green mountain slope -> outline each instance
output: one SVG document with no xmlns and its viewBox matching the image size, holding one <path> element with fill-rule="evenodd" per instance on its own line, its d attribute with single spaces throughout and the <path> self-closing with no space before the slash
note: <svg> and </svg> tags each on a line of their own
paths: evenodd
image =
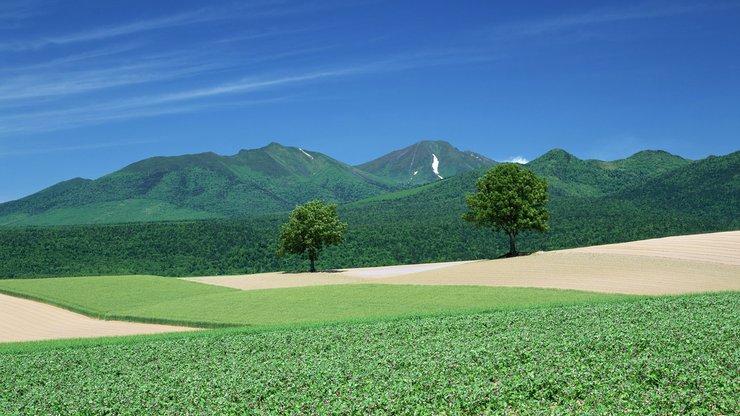
<svg viewBox="0 0 740 416">
<path fill-rule="evenodd" d="M 174 222 L 44 227 L 0 227 L 0 277 L 60 276 L 98 274 L 212 275 L 306 268 L 305 261 L 293 257 L 279 258 L 275 255 L 280 225 L 288 217 L 284 212 L 257 217 Z M 551 215 L 550 232 L 523 235 L 519 242 L 522 251 L 576 247 L 674 235 L 740 229 L 738 199 L 740 163 L 740 152 L 691 163 L 644 180 L 620 191 L 598 196 L 570 196 L 551 187 L 549 208 Z M 475 182 L 484 168 L 411 189 L 376 196 L 340 206 L 340 217 L 349 224 L 346 242 L 323 253 L 317 265 L 320 269 L 475 259 L 497 257 L 506 251 L 506 237 L 486 229 L 477 229 L 462 220 L 461 215 L 466 210 L 464 195 L 474 190 Z"/>
<path fill-rule="evenodd" d="M 740 229 L 740 151 L 723 156 L 713 156 L 667 172 L 664 174 L 650 179 L 643 185 L 625 189 L 617 193 L 613 197 L 636 203 L 645 208 L 664 208 L 715 223 L 727 229 Z"/>
<path fill-rule="evenodd" d="M 740 210 L 736 201 L 740 186 L 731 171 L 740 172 L 740 162 L 735 154 L 694 163 L 678 161 L 683 167 L 675 169 L 663 168 L 676 160 L 661 153 L 641 154 L 617 162 L 582 161 L 562 151 L 555 151 L 543 156 L 545 162 L 552 162 L 552 155 L 564 158 L 562 164 L 541 164 L 542 160 L 533 161 L 526 167 L 549 180 L 550 231 L 544 234 L 534 233 L 522 238 L 524 250 L 558 249 L 683 234 L 726 230 L 740 227 Z M 491 256 L 504 248 L 504 239 L 500 236 L 488 241 L 488 230 L 483 235 L 472 232 L 460 217 L 467 210 L 464 195 L 475 190 L 475 181 L 485 170 L 481 169 L 410 190 L 387 194 L 345 205 L 342 211 L 348 221 L 366 222 L 387 223 L 389 228 L 378 233 L 392 233 L 396 223 L 410 227 L 423 221 L 428 231 L 417 228 L 418 233 L 431 235 L 434 229 L 447 229 L 439 237 L 445 243 L 458 246 L 458 253 L 466 250 L 477 255 Z M 636 169 L 635 160 L 657 158 L 650 169 Z M 699 190 L 690 182 L 680 182 L 676 177 L 691 177 L 693 181 L 704 181 L 706 191 Z M 672 204 L 670 200 L 660 198 L 664 194 L 683 200 L 681 204 Z M 705 211 L 701 213 L 690 208 L 697 205 L 703 205 Z M 585 189 L 581 196 L 572 195 L 577 191 Z M 701 203 L 710 198 L 712 203 Z"/>
<path fill-rule="evenodd" d="M 422 141 L 408 147 L 392 152 L 375 160 L 356 166 L 362 170 L 389 179 L 399 184 L 408 185 L 418 185 L 432 182 L 483 167 L 489 167 L 496 163 L 492 160 L 471 151 L 462 152 L 445 141 Z"/>
<path fill-rule="evenodd" d="M 352 201 L 398 189 L 392 182 L 362 171 L 319 153 L 272 143 L 264 148 L 242 151 L 233 156 L 221 156 L 213 153 L 168 157 L 155 157 L 138 162 L 96 180 L 76 179 L 60 183 L 28 197 L 0 205 L 0 225 L 99 223 L 189 219 L 252 215 L 289 210 L 297 204 L 316 198 L 339 203 Z"/>
<path fill-rule="evenodd" d="M 608 162 L 596 160 L 582 160 L 561 149 L 555 149 L 530 162 L 527 166 L 538 175 L 546 178 L 553 194 L 575 196 L 599 196 L 637 185 L 648 179 L 682 166 L 688 165 L 692 161 L 661 151 L 641 151 L 625 159 Z"/>
</svg>

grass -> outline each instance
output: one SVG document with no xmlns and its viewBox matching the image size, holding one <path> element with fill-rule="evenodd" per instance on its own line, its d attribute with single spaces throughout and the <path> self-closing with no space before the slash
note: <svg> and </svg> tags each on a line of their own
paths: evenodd
<svg viewBox="0 0 740 416">
<path fill-rule="evenodd" d="M 242 326 L 261 326 L 332 322 L 444 313 L 518 308 L 588 302 L 611 301 L 633 298 L 629 296 L 563 290 L 466 286 L 356 285 L 342 285 L 244 291 L 155 276 L 108 276 L 56 279 L 0 280 L 0 292 L 42 301 L 98 318 L 187 325 L 205 327 Z"/>
<path fill-rule="evenodd" d="M 127 338 L 116 344 L 31 350 L 3 354 L 0 360 L 0 413 L 9 415 L 32 414 L 443 414 L 739 414 L 740 317 L 737 313 L 740 293 L 728 293 L 640 299 L 636 301 L 522 309 L 475 314 L 407 319 L 385 322 L 340 324 L 316 328 L 276 330 L 252 333 L 242 328 L 156 338 Z"/>
</svg>

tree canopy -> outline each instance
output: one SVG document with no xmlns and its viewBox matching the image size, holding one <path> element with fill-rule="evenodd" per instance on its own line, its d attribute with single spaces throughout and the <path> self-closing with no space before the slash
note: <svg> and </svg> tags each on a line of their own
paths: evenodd
<svg viewBox="0 0 740 416">
<path fill-rule="evenodd" d="M 281 226 L 280 241 L 278 255 L 283 255 L 287 253 L 305 255 L 310 261 L 310 272 L 316 272 L 315 263 L 321 250 L 326 246 L 335 245 L 343 242 L 347 224 L 340 221 L 337 212 L 337 206 L 332 204 L 327 205 L 317 199 L 297 207 L 289 214 L 289 221 Z"/>
<path fill-rule="evenodd" d="M 521 231 L 532 230 L 543 232 L 548 229 L 548 212 L 546 208 L 547 198 L 547 183 L 545 179 L 539 178 L 533 173 L 513 163 L 502 163 L 488 170 L 476 183 L 477 192 L 467 195 L 466 199 L 469 211 L 462 217 L 466 220 L 473 222 L 478 226 L 490 227 L 495 231 L 504 231 L 509 237 L 509 251 L 507 256 L 515 256 L 519 254 L 516 249 L 516 237 Z"/>
</svg>

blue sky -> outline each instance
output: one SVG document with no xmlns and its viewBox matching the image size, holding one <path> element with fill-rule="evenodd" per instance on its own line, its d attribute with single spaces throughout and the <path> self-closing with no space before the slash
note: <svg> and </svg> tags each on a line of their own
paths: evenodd
<svg viewBox="0 0 740 416">
<path fill-rule="evenodd" d="M 618 159 L 644 149 L 662 149 L 693 159 L 740 149 L 740 1 L 428 1 L 347 0 L 343 1 L 83 1 L 3 0 L 0 4 L 0 201 L 13 200 L 72 177 L 95 178 L 146 157 L 211 151 L 231 155 L 241 149 L 261 147 L 272 141 L 318 151 L 355 165 L 421 140 L 444 139 L 463 150 L 474 150 L 496 160 L 532 159 L 553 148 L 563 148 L 581 158 Z"/>
</svg>

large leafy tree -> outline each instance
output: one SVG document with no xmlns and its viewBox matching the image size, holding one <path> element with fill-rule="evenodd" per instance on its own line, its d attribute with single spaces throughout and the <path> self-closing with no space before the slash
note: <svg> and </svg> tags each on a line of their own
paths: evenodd
<svg viewBox="0 0 740 416">
<path fill-rule="evenodd" d="M 516 238 L 521 231 L 532 230 L 543 232 L 548 229 L 548 213 L 546 208 L 547 198 L 547 181 L 543 178 L 539 178 L 532 172 L 512 163 L 504 163 L 491 168 L 476 182 L 477 192 L 466 195 L 469 212 L 463 215 L 464 220 L 473 222 L 478 226 L 490 227 L 495 231 L 503 231 L 509 236 L 510 247 L 507 256 L 511 257 L 519 254 L 516 249 Z"/>
<path fill-rule="evenodd" d="M 281 226 L 280 243 L 278 255 L 292 254 L 305 255 L 310 261 L 310 272 L 316 272 L 315 263 L 321 250 L 326 246 L 334 245 L 343 242 L 347 224 L 340 221 L 337 212 L 337 206 L 331 204 L 327 205 L 317 199 L 297 207 L 289 214 L 289 221 Z"/>
</svg>

